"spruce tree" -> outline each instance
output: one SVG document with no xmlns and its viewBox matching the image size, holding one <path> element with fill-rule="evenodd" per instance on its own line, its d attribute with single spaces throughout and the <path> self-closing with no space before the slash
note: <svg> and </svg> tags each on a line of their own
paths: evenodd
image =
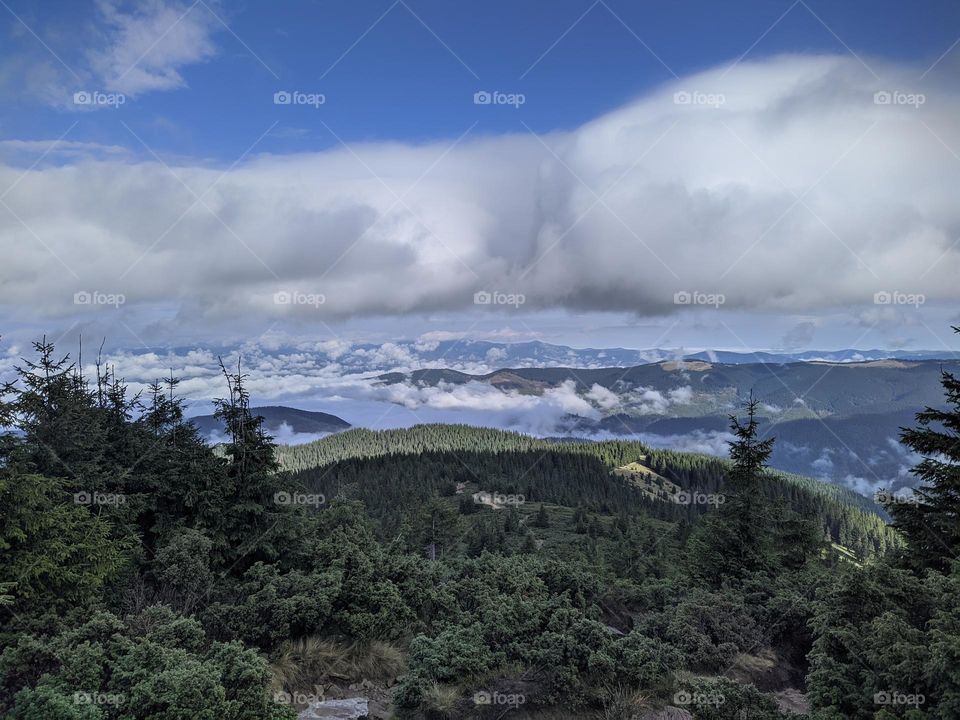
<svg viewBox="0 0 960 720">
<path fill-rule="evenodd" d="M 921 482 L 910 502 L 889 502 L 888 509 L 893 518 L 893 524 L 905 535 L 908 547 L 905 551 L 914 564 L 946 571 L 960 552 L 960 381 L 950 372 L 941 369 L 941 379 L 947 407 L 943 409 L 927 408 L 915 416 L 919 427 L 901 430 L 901 443 L 925 458 L 913 468 L 913 473 Z M 960 332 L 960 327 L 953 327 L 954 332 Z"/>
<path fill-rule="evenodd" d="M 422 506 L 413 521 L 413 531 L 418 547 L 422 548 L 429 559 L 436 560 L 445 556 L 455 545 L 461 534 L 460 519 L 456 510 L 448 503 L 444 501 L 437 496 L 433 496 Z"/>
<path fill-rule="evenodd" d="M 691 562 L 696 573 L 718 587 L 726 580 L 740 581 L 752 573 L 770 571 L 773 560 L 773 550 L 771 546 L 772 519 L 764 487 L 764 472 L 775 438 L 760 439 L 756 413 L 760 402 L 751 395 L 745 406 L 747 417 L 745 424 L 735 415 L 730 417 L 731 429 L 736 438 L 729 443 L 732 464 L 723 487 L 723 503 L 704 517 L 688 543 Z"/>
<path fill-rule="evenodd" d="M 550 523 L 549 515 L 545 506 L 542 502 L 533 521 L 533 527 L 544 528 L 549 527 Z"/>
<path fill-rule="evenodd" d="M 223 545 L 214 549 L 216 553 L 222 553 L 223 560 L 232 560 L 233 573 L 241 573 L 257 560 L 276 560 L 286 549 L 285 537 L 296 537 L 296 529 L 306 507 L 292 502 L 297 496 L 298 488 L 291 488 L 278 473 L 279 467 L 274 455 L 275 444 L 263 426 L 264 418 L 253 413 L 246 384 L 247 375 L 242 372 L 239 359 L 236 372 L 228 371 L 221 360 L 221 369 L 227 384 L 228 397 L 215 400 L 215 415 L 225 426 L 228 439 L 224 451 L 228 459 L 222 491 L 223 513 L 214 538 Z"/>
<path fill-rule="evenodd" d="M 67 478 L 71 491 L 105 490 L 108 474 L 104 470 L 103 456 L 107 443 L 102 414 L 97 411 L 94 393 L 89 390 L 80 372 L 67 354 L 58 357 L 54 344 L 44 339 L 32 344 L 39 358 L 35 361 L 24 359 L 24 365 L 16 368 L 19 384 L 13 405 L 18 420 L 17 425 L 28 441 L 29 460 L 36 472 L 49 476 Z"/>
</svg>

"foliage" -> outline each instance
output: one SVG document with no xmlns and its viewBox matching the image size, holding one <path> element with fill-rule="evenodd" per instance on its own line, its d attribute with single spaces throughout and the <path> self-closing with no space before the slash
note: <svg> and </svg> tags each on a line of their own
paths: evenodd
<svg viewBox="0 0 960 720">
<path fill-rule="evenodd" d="M 742 657 L 763 649 L 790 665 L 796 686 L 806 681 L 815 711 L 824 718 L 890 716 L 906 708 L 876 705 L 877 693 L 914 692 L 931 718 L 960 715 L 959 567 L 921 539 L 911 516 L 895 513 L 909 543 L 888 562 L 880 556 L 900 543 L 866 501 L 807 479 L 772 474 L 763 466 L 770 451 L 750 403 L 745 423 L 733 419 L 732 461 L 651 449 L 638 442 L 554 442 L 466 426 L 419 426 L 405 431 L 348 431 L 299 448 L 277 448 L 252 412 L 243 369 L 223 370 L 228 393 L 216 406 L 230 442 L 210 449 L 184 419 L 175 376 L 153 384 L 143 400 L 128 397 L 123 380 L 99 364 L 91 381 L 43 340 L 0 406 L 0 417 L 20 431 L 0 437 L 0 714 L 10 718 L 280 720 L 294 711 L 272 700 L 271 690 L 302 691 L 327 682 L 397 681 L 393 705 L 437 718 L 462 714 L 472 692 L 510 676 L 530 685 L 530 704 L 560 706 L 584 716 L 663 706 L 684 691 L 725 698 L 697 710 L 697 718 L 779 717 L 770 698 L 753 687 L 721 677 Z M 691 494 L 723 494 L 720 507 L 653 496 L 634 478 L 614 471 L 633 462 Z M 932 464 L 924 517 L 942 526 L 953 517 L 952 464 Z M 472 494 L 482 491 L 507 500 L 477 504 Z"/>
<path fill-rule="evenodd" d="M 916 415 L 918 427 L 901 431 L 901 442 L 923 458 L 912 470 L 921 483 L 907 500 L 891 496 L 888 508 L 894 519 L 894 525 L 904 533 L 908 541 L 906 554 L 910 562 L 944 571 L 960 551 L 960 380 L 952 373 L 942 369 L 941 378 L 947 409 L 928 408 Z M 960 332 L 960 327 L 955 327 L 954 332 Z"/>
</svg>

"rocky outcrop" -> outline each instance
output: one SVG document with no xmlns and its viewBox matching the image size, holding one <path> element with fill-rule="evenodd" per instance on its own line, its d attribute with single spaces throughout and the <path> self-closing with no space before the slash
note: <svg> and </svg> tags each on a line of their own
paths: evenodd
<svg viewBox="0 0 960 720">
<path fill-rule="evenodd" d="M 369 699 L 355 696 L 355 698 L 333 699 L 312 702 L 309 707 L 299 713 L 298 720 L 364 720 L 369 717 L 368 705 Z"/>
</svg>

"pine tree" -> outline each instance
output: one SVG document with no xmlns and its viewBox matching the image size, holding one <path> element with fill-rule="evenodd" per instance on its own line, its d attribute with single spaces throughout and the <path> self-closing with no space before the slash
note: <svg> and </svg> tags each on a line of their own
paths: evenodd
<svg viewBox="0 0 960 720">
<path fill-rule="evenodd" d="M 418 546 L 424 549 L 428 558 L 432 560 L 440 559 L 451 549 L 461 534 L 459 513 L 448 503 L 434 496 L 421 507 L 414 521 L 414 532 Z"/>
<path fill-rule="evenodd" d="M 586 512 L 582 506 L 578 506 L 575 511 L 572 520 L 574 527 L 574 531 L 578 534 L 586 534 L 588 528 Z"/>
<path fill-rule="evenodd" d="M 913 502 L 891 502 L 888 507 L 896 526 L 906 537 L 908 546 L 906 552 L 912 561 L 922 566 L 946 570 L 960 551 L 960 381 L 950 372 L 941 369 L 941 377 L 947 408 L 941 410 L 928 407 L 916 415 L 918 427 L 911 429 L 902 429 L 900 442 L 925 458 L 913 468 L 913 474 L 922 482 L 914 491 Z M 960 327 L 953 327 L 954 332 L 960 333 Z"/>
<path fill-rule="evenodd" d="M 539 528 L 548 528 L 550 525 L 550 521 L 548 512 L 544 504 L 541 503 L 533 522 L 533 526 Z"/>
<path fill-rule="evenodd" d="M 70 491 L 107 489 L 102 459 L 107 443 L 102 416 L 97 410 L 94 393 L 90 391 L 77 367 L 70 360 L 69 353 L 58 357 L 54 344 L 44 339 L 32 344 L 39 357 L 36 361 L 24 360 L 24 365 L 16 368 L 19 384 L 13 406 L 18 418 L 18 425 L 25 435 L 33 469 L 46 476 L 67 478 Z"/>
<path fill-rule="evenodd" d="M 220 366 L 227 384 L 228 397 L 215 400 L 215 416 L 224 424 L 228 439 L 223 449 L 229 460 L 226 469 L 226 480 L 222 490 L 223 511 L 215 537 L 223 546 L 215 549 L 226 560 L 233 560 L 232 566 L 235 573 L 241 573 L 257 560 L 276 560 L 285 550 L 284 536 L 294 536 L 303 507 L 289 503 L 290 489 L 278 473 L 279 467 L 274 455 L 275 445 L 263 426 L 264 419 L 252 412 L 246 383 L 247 375 L 242 372 L 239 359 L 236 372 L 228 371 L 221 359 Z"/>
<path fill-rule="evenodd" d="M 730 442 L 730 457 L 733 463 L 723 487 L 724 502 L 717 509 L 706 516 L 694 532 L 688 545 L 692 566 L 698 574 L 718 586 L 726 580 L 741 580 L 752 573 L 769 571 L 773 562 L 773 552 L 771 538 L 773 523 L 764 487 L 764 472 L 775 438 L 760 439 L 756 412 L 760 402 L 751 395 L 745 406 L 747 420 L 744 424 L 735 416 L 731 416 L 731 429 L 736 439 Z"/>
<path fill-rule="evenodd" d="M 522 546 L 522 552 L 526 554 L 533 554 L 537 553 L 539 549 L 539 545 L 535 536 L 532 532 L 528 531 L 525 536 L 523 545 Z"/>
<path fill-rule="evenodd" d="M 504 523 L 504 531 L 507 533 L 516 533 L 520 527 L 520 518 L 519 513 L 516 508 L 516 506 L 511 506 L 507 511 Z"/>
</svg>

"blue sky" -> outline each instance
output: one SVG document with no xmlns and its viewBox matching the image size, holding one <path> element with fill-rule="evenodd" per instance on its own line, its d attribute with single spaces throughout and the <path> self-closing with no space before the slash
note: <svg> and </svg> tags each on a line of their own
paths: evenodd
<svg viewBox="0 0 960 720">
<path fill-rule="evenodd" d="M 867 0 L 843 2 L 751 0 L 737 3 L 558 0 L 549 3 L 498 1 L 484 2 L 343 0 L 330 2 L 288 2 L 186 3 L 175 6 L 183 24 L 197 19 L 207 24 L 214 49 L 209 59 L 179 67 L 183 82 L 177 88 L 132 97 L 117 113 L 84 114 L 71 138 L 127 146 L 136 153 L 144 150 L 116 120 L 123 119 L 155 152 L 232 162 L 276 121 L 275 131 L 257 147 L 265 153 L 323 149 L 337 143 L 320 120 L 346 141 L 382 140 L 421 141 L 457 137 L 476 123 L 475 133 L 522 132 L 524 123 L 539 133 L 574 128 L 672 79 L 742 57 L 759 58 L 779 53 L 852 53 L 931 63 L 950 48 L 960 33 L 960 4 L 947 0 L 912 3 Z M 15 86 L 18 64 L 30 58 L 66 72 L 52 52 L 70 68 L 65 86 L 93 90 L 97 80 L 87 79 L 85 53 L 103 40 L 104 20 L 93 2 L 5 0 L 0 25 L 4 30 L 3 56 L 7 86 Z M 0 117 L 4 137 L 21 139 L 58 137 L 78 116 L 38 101 L 27 86 L 6 94 Z M 521 108 L 492 108 L 480 115 L 472 102 L 473 92 L 486 89 L 525 94 L 527 102 Z M 271 97 L 279 88 L 325 94 L 326 102 L 321 109 L 275 107 Z"/>
<path fill-rule="evenodd" d="M 113 336 L 119 344 L 148 347 L 255 338 L 278 332 L 301 337 L 385 341 L 435 333 L 559 342 L 579 346 L 760 348 L 947 347 L 957 315 L 960 225 L 954 191 L 960 178 L 960 6 L 955 2 L 625 2 L 621 0 L 535 2 L 223 2 L 182 0 L 35 2 L 0 0 L 0 242 L 9 261 L 1 271 L 0 320 L 8 349 L 32 334 Z M 476 104 L 477 92 L 502 93 L 492 104 Z M 281 91 L 307 102 L 277 104 Z M 493 293 L 493 303 L 476 302 L 476 293 Z M 497 303 L 497 293 L 524 301 Z"/>
</svg>

